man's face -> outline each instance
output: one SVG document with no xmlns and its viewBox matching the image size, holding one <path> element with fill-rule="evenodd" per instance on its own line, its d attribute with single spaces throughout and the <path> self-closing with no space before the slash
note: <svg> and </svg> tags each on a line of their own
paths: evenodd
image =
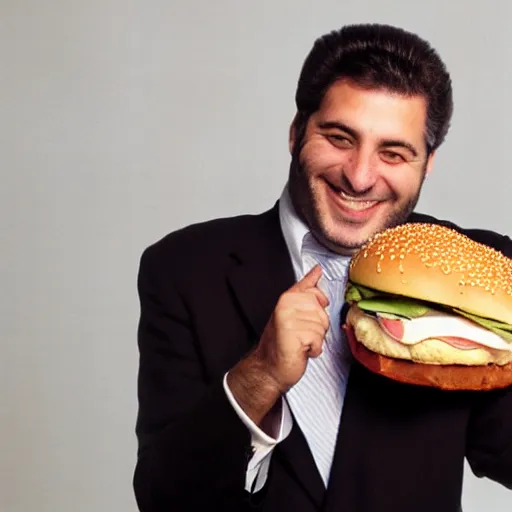
<svg viewBox="0 0 512 512">
<path fill-rule="evenodd" d="M 293 159 L 290 174 L 290 192 L 294 206 L 320 242 L 338 253 L 351 254 L 375 233 L 404 221 L 415 207 L 425 175 L 432 167 L 432 154 L 428 159 L 425 141 L 426 103 L 422 96 L 407 97 L 380 90 L 363 89 L 347 81 L 338 81 L 327 90 L 319 109 L 309 118 L 298 160 Z M 297 141 L 292 127 L 290 139 L 291 151 Z"/>
</svg>

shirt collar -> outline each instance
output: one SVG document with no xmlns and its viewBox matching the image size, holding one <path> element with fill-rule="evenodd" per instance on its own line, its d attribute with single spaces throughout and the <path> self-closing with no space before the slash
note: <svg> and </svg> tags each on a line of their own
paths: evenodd
<svg viewBox="0 0 512 512">
<path fill-rule="evenodd" d="M 303 266 L 302 255 L 302 244 L 305 236 L 310 232 L 309 228 L 299 217 L 292 203 L 287 183 L 282 192 L 279 202 L 279 215 L 282 232 L 291 258 L 292 263 L 297 279 L 299 279 L 305 274 Z"/>
</svg>

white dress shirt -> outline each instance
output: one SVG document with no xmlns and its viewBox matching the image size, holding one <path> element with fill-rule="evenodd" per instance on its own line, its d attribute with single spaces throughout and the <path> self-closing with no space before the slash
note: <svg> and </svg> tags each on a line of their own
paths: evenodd
<svg viewBox="0 0 512 512">
<path fill-rule="evenodd" d="M 330 303 L 327 310 L 331 324 L 324 341 L 323 352 L 318 358 L 310 359 L 305 373 L 301 379 L 286 395 L 282 402 L 280 424 L 275 426 L 274 432 L 278 432 L 277 438 L 273 438 L 266 434 L 248 417 L 235 400 L 227 384 L 226 375 L 224 379 L 224 388 L 230 402 L 241 419 L 250 431 L 254 453 L 248 465 L 246 476 L 246 491 L 257 492 L 264 486 L 273 450 L 275 446 L 289 435 L 294 421 L 297 421 L 308 443 L 325 485 L 327 486 L 332 459 L 350 365 L 350 353 L 343 338 L 339 322 L 339 314 L 344 301 L 344 292 L 350 258 L 336 255 L 317 243 L 311 234 L 309 229 L 296 214 L 286 186 L 279 201 L 279 211 L 281 227 L 291 259 L 296 280 L 299 280 L 319 262 L 325 272 L 317 286 L 328 296 Z"/>
</svg>

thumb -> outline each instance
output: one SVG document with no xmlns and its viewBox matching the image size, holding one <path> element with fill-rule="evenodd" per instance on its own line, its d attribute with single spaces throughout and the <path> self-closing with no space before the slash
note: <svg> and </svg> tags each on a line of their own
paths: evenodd
<svg viewBox="0 0 512 512">
<path fill-rule="evenodd" d="M 292 290 L 298 291 L 302 292 L 307 290 L 316 286 L 318 282 L 322 275 L 322 269 L 318 263 L 310 271 L 304 275 L 302 279 L 300 280 L 292 286 Z"/>
</svg>

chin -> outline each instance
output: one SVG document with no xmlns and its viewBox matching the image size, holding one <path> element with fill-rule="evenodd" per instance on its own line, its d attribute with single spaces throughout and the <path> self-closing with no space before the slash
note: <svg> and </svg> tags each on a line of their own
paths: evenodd
<svg viewBox="0 0 512 512">
<path fill-rule="evenodd" d="M 322 234 L 323 241 L 333 250 L 340 252 L 340 249 L 350 252 L 357 250 L 362 246 L 376 233 L 386 228 L 386 226 L 379 223 L 373 218 L 362 224 L 360 223 L 356 224 L 352 222 L 342 219 L 336 219 L 330 218 L 328 222 L 321 223 L 320 230 Z"/>
</svg>

